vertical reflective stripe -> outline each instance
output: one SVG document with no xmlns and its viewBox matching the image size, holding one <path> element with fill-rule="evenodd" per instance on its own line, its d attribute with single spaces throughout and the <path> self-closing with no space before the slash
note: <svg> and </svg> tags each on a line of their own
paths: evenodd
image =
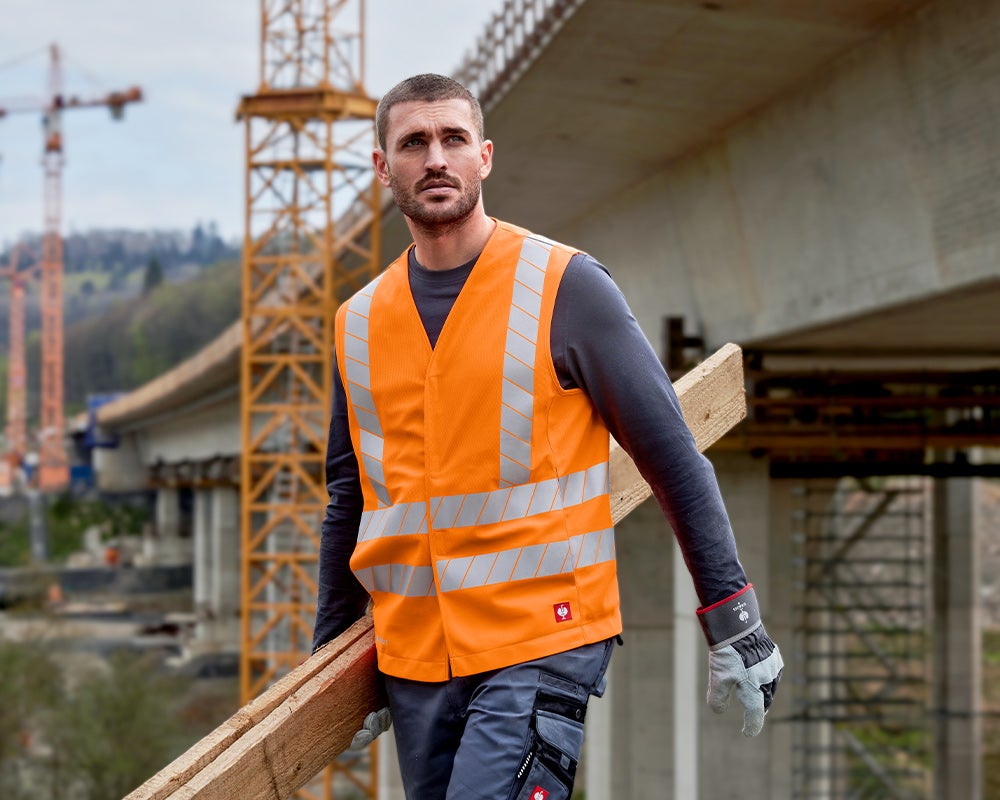
<svg viewBox="0 0 1000 800">
<path fill-rule="evenodd" d="M 403 564 L 384 564 L 355 571 L 355 576 L 370 594 L 376 591 L 410 597 L 427 597 L 436 595 L 432 567 Z"/>
<path fill-rule="evenodd" d="M 514 486 L 527 483 L 530 476 L 534 378 L 545 271 L 552 246 L 529 237 L 524 240 L 516 268 L 505 348 L 501 421 L 500 462 L 500 482 L 502 486 Z"/>
<path fill-rule="evenodd" d="M 345 316 L 344 355 L 345 359 L 344 370 L 346 375 L 345 392 L 357 419 L 360 430 L 362 459 L 367 476 L 378 499 L 383 506 L 391 506 L 391 500 L 385 481 L 383 463 L 384 435 L 371 392 L 370 356 L 369 347 L 369 320 L 371 304 L 374 292 L 381 278 L 381 274 L 350 299 Z"/>
<path fill-rule="evenodd" d="M 608 494 L 608 462 L 601 462 L 591 467 L 559 478 L 548 479 L 537 483 L 526 483 L 482 493 L 436 497 L 430 500 L 430 525 L 435 529 L 457 528 L 498 523 L 570 507 Z"/>
<path fill-rule="evenodd" d="M 580 569 L 615 560 L 614 532 L 612 527 L 573 536 L 566 540 L 543 544 L 538 544 L 470 557 L 437 560 L 436 566 L 442 592 L 447 592 L 568 573 Z"/>
</svg>

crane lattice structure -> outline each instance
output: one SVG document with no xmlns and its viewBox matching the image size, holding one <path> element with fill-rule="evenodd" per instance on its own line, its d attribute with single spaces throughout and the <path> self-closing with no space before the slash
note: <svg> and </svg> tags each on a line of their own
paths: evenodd
<svg viewBox="0 0 1000 800">
<path fill-rule="evenodd" d="M 61 234 L 63 149 L 62 113 L 71 108 L 109 107 L 113 119 L 122 119 L 125 105 L 142 100 L 141 90 L 135 86 L 98 97 L 84 98 L 64 95 L 60 49 L 55 43 L 51 47 L 47 97 L 6 105 L 0 104 L 0 119 L 12 112 L 43 112 L 44 220 L 40 272 L 41 318 L 41 395 L 39 456 L 37 486 L 45 492 L 64 489 L 69 483 L 68 461 L 63 441 L 65 427 L 63 369 L 63 243 Z"/>
<path fill-rule="evenodd" d="M 25 283 L 31 269 L 21 270 L 20 260 L 24 245 L 14 245 L 8 264 L 0 273 L 10 281 L 10 293 L 8 344 L 9 350 L 8 367 L 6 443 L 8 455 L 12 461 L 19 462 L 27 450 L 26 420 L 27 416 L 25 349 L 24 345 L 25 323 Z"/>
<path fill-rule="evenodd" d="M 364 90 L 364 0 L 261 0 L 260 89 L 241 100 L 237 116 L 245 122 L 246 170 L 246 208 L 243 265 L 241 396 L 242 457 L 241 462 L 241 694 L 244 704 L 310 654 L 315 611 L 320 525 L 328 499 L 324 469 L 333 352 L 333 320 L 337 304 L 366 283 L 379 271 L 379 187 L 370 170 L 376 102 Z M 368 796 L 374 796 L 373 780 L 365 781 L 345 767 L 331 767 L 308 796 L 330 796 L 338 773 Z"/>
</svg>

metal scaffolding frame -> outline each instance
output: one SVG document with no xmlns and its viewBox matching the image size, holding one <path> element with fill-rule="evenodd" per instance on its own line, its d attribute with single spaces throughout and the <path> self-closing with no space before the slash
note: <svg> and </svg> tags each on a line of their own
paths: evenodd
<svg viewBox="0 0 1000 800">
<path fill-rule="evenodd" d="M 930 797 L 932 738 L 928 709 L 929 699 L 929 551 L 930 482 L 920 477 L 893 477 L 858 481 L 851 479 L 807 481 L 794 491 L 793 538 L 796 547 L 797 591 L 801 602 L 795 607 L 796 664 L 793 673 L 793 797 L 811 800 L 856 800 L 890 798 L 913 800 Z"/>
<path fill-rule="evenodd" d="M 379 271 L 379 187 L 370 170 L 376 102 L 364 90 L 364 0 L 263 0 L 261 4 L 261 82 L 256 94 L 242 98 L 237 115 L 246 123 L 246 230 L 243 253 L 241 384 L 241 700 L 246 703 L 310 654 L 315 613 L 320 526 L 328 499 L 324 468 L 334 346 L 333 324 L 337 303 L 369 281 Z M 375 767 L 367 755 L 326 769 L 300 796 L 331 798 L 346 786 L 350 796 L 374 797 Z"/>
</svg>

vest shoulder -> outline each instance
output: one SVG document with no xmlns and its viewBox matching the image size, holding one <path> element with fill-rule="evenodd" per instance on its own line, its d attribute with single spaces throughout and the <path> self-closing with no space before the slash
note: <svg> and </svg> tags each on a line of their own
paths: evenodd
<svg viewBox="0 0 1000 800">
<path fill-rule="evenodd" d="M 504 229 L 513 234 L 522 237 L 531 238 L 541 242 L 550 247 L 562 250 L 570 255 L 574 255 L 583 251 L 576 247 L 569 245 L 563 243 L 532 231 L 510 223 L 498 220 L 498 224 Z"/>
</svg>

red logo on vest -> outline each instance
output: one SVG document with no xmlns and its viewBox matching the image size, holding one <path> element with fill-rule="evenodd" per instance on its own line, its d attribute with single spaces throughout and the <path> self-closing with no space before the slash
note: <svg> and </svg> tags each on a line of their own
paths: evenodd
<svg viewBox="0 0 1000 800">
<path fill-rule="evenodd" d="M 549 792 L 545 790 L 540 786 L 536 786 L 533 790 L 531 796 L 531 800 L 545 800 L 549 797 Z"/>
<path fill-rule="evenodd" d="M 570 604 L 569 602 L 561 602 L 563 603 L 558 603 L 553 606 L 555 620 L 557 623 L 567 621 L 572 619 L 572 614 Z"/>
</svg>

